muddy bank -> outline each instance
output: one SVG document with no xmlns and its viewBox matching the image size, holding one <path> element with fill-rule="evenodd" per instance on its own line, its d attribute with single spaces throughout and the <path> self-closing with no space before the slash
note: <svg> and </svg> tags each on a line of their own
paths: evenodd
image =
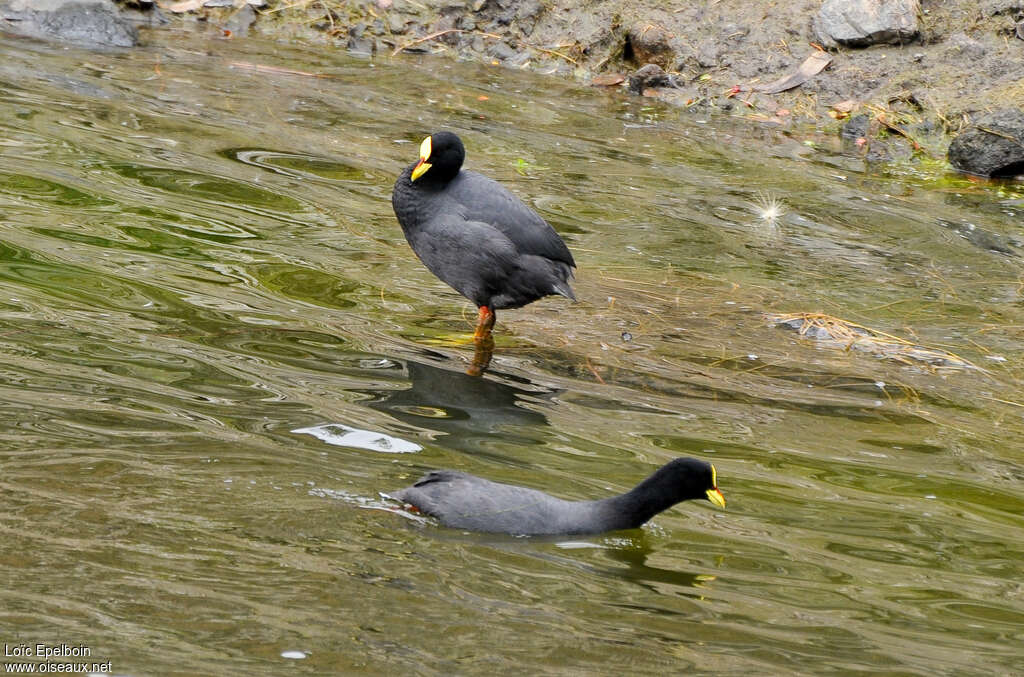
<svg viewBox="0 0 1024 677">
<path fill-rule="evenodd" d="M 223 38 L 242 39 L 250 30 L 282 39 L 312 40 L 376 58 L 412 53 L 481 61 L 577 79 L 690 108 L 728 112 L 771 125 L 815 124 L 833 126 L 858 143 L 868 159 L 887 160 L 921 152 L 943 156 L 951 136 L 984 114 L 1000 109 L 1024 109 L 1024 0 L 924 0 L 800 0 L 784 4 L 769 0 L 724 0 L 666 5 L 634 0 L 599 0 L 581 5 L 570 0 L 377 0 L 300 2 L 237 0 L 124 0 L 122 6 L 149 11 Z M 851 6 L 859 5 L 863 15 L 851 15 Z"/>
<path fill-rule="evenodd" d="M 446 0 L 440 2 L 390 1 L 287 3 L 274 0 L 258 12 L 251 29 L 267 34 L 320 40 L 353 52 L 376 56 L 420 52 L 448 58 L 472 59 L 580 79 L 600 85 L 630 89 L 629 75 L 652 63 L 668 77 L 631 83 L 634 94 L 702 110 L 713 109 L 745 115 L 768 124 L 786 125 L 810 122 L 839 126 L 860 114 L 853 131 L 862 139 L 891 139 L 865 151 L 883 160 L 923 150 L 937 156 L 944 153 L 950 137 L 983 113 L 1002 108 L 1024 108 L 1024 0 L 951 1 L 863 0 L 867 14 L 890 14 L 891 26 L 850 38 L 842 21 L 852 3 L 808 0 L 782 4 L 769 0 L 726 0 L 666 5 L 634 0 L 600 0 L 583 5 L 569 0 Z M 200 8 L 186 20 L 206 19 L 212 26 L 224 26 L 239 10 Z M 820 48 L 830 57 L 825 69 L 803 78 L 800 66 Z M 803 82 L 784 91 L 773 91 L 789 77 Z M 857 27 L 864 19 L 849 16 L 847 23 Z"/>
<path fill-rule="evenodd" d="M 427 3 L 404 0 L 381 0 L 341 4 L 327 12 L 332 3 L 313 3 L 276 12 L 273 2 L 256 24 L 259 30 L 281 31 L 304 21 L 339 46 L 363 52 L 390 52 L 399 47 L 465 58 L 496 60 L 508 66 L 587 77 L 610 73 L 626 73 L 653 61 L 711 97 L 720 98 L 734 87 L 773 81 L 795 69 L 824 40 L 815 24 L 823 4 L 818 0 L 801 0 L 783 5 L 772 1 L 728 0 L 688 3 L 676 9 L 638 0 L 610 0 L 581 4 L 567 0 L 449 0 Z M 967 115 L 993 107 L 1024 103 L 1024 41 L 1015 35 L 1024 13 L 1024 0 L 922 2 L 918 13 L 916 37 L 896 36 L 903 43 L 829 49 L 834 59 L 828 69 L 794 91 L 770 97 L 780 105 L 828 106 L 846 100 L 881 103 L 910 96 L 956 125 Z"/>
</svg>

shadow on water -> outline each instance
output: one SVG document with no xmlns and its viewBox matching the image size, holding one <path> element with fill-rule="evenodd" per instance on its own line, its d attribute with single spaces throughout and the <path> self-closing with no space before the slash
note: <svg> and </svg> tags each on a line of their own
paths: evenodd
<svg viewBox="0 0 1024 677">
<path fill-rule="evenodd" d="M 482 378 L 428 363 L 406 360 L 403 371 L 409 382 L 408 388 L 398 390 L 364 391 L 373 397 L 365 404 L 370 408 L 387 413 L 396 419 L 417 427 L 448 435 L 447 445 L 471 453 L 478 453 L 489 445 L 480 443 L 497 434 L 510 444 L 540 444 L 536 433 L 549 425 L 545 415 L 528 407 L 556 395 L 557 390 L 519 387 L 495 378 Z"/>
</svg>

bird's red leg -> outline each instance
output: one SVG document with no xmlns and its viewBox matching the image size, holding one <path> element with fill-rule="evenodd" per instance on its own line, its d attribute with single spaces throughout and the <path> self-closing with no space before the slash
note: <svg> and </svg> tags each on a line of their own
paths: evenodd
<svg viewBox="0 0 1024 677">
<path fill-rule="evenodd" d="M 475 350 L 473 360 L 466 373 L 472 376 L 481 376 L 489 365 L 494 350 L 494 342 L 491 330 L 495 322 L 496 316 L 495 312 L 485 305 L 479 309 L 479 321 L 474 336 Z"/>
<path fill-rule="evenodd" d="M 493 310 L 486 306 L 479 307 L 479 319 L 474 336 L 474 340 L 490 337 L 492 329 L 495 323 L 496 315 Z"/>
</svg>

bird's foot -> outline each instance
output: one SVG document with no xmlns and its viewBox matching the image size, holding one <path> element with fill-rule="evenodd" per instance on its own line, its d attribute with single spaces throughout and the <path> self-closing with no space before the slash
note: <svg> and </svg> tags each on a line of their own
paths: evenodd
<svg viewBox="0 0 1024 677">
<path fill-rule="evenodd" d="M 492 329 L 496 320 L 496 314 L 493 310 L 486 306 L 479 307 L 479 317 L 478 324 L 475 331 L 474 336 L 475 341 L 486 338 L 490 338 Z"/>
</svg>

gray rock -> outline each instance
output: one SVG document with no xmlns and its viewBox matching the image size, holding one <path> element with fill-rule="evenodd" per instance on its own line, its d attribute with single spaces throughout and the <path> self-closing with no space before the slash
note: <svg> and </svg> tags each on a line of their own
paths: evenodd
<svg viewBox="0 0 1024 677">
<path fill-rule="evenodd" d="M 981 3 L 981 11 L 984 16 L 1015 15 L 1024 11 L 1024 0 L 990 0 Z"/>
<path fill-rule="evenodd" d="M 871 119 L 869 115 L 865 114 L 859 114 L 850 118 L 842 127 L 840 132 L 841 138 L 856 140 L 854 139 L 867 137 L 870 127 Z"/>
<path fill-rule="evenodd" d="M 543 12 L 544 6 L 539 0 L 522 0 L 518 7 L 516 17 L 519 21 L 526 20 L 535 19 Z"/>
<path fill-rule="evenodd" d="M 350 53 L 369 56 L 373 54 L 375 50 L 376 44 L 372 38 L 366 37 L 357 37 L 349 35 L 346 46 Z"/>
<path fill-rule="evenodd" d="M 138 27 L 155 27 L 164 26 L 170 23 L 170 20 L 158 6 L 154 4 L 147 4 L 141 1 L 133 6 L 123 4 L 119 6 L 119 13 L 121 17 Z"/>
<path fill-rule="evenodd" d="M 628 82 L 628 86 L 631 92 L 638 95 L 642 95 L 647 88 L 674 87 L 675 83 L 671 75 L 667 74 L 661 67 L 656 64 L 646 64 L 629 76 Z"/>
<path fill-rule="evenodd" d="M 257 18 L 256 12 L 251 4 L 246 4 L 237 12 L 232 15 L 227 21 L 223 27 L 224 30 L 229 32 L 236 37 L 243 37 L 247 35 L 250 28 Z"/>
<path fill-rule="evenodd" d="M 946 51 L 951 58 L 958 59 L 979 59 L 985 56 L 988 50 L 982 43 L 969 37 L 964 32 L 959 32 L 951 35 L 946 42 L 948 46 Z"/>
<path fill-rule="evenodd" d="M 512 60 L 517 54 L 516 50 L 503 41 L 496 41 L 491 46 L 489 50 L 490 54 L 499 60 L 506 61 Z"/>
<path fill-rule="evenodd" d="M 977 175 L 995 177 L 1015 176 L 1024 174 L 1024 109 L 1007 108 L 983 116 L 952 140 L 948 152 L 948 161 L 958 170 Z"/>
<path fill-rule="evenodd" d="M 134 25 L 121 16 L 111 0 L 0 0 L 0 30 L 35 38 L 61 41 L 78 45 L 94 47 L 130 47 L 138 44 L 138 32 Z"/>
<path fill-rule="evenodd" d="M 709 40 L 701 43 L 697 49 L 696 58 L 697 64 L 701 67 L 706 69 L 718 67 L 721 51 L 717 42 Z"/>
<path fill-rule="evenodd" d="M 820 41 L 826 46 L 832 47 L 840 45 L 857 47 L 888 43 L 905 43 L 915 38 L 919 33 L 917 16 L 919 8 L 919 0 L 825 0 L 814 22 L 814 29 Z"/>
</svg>

